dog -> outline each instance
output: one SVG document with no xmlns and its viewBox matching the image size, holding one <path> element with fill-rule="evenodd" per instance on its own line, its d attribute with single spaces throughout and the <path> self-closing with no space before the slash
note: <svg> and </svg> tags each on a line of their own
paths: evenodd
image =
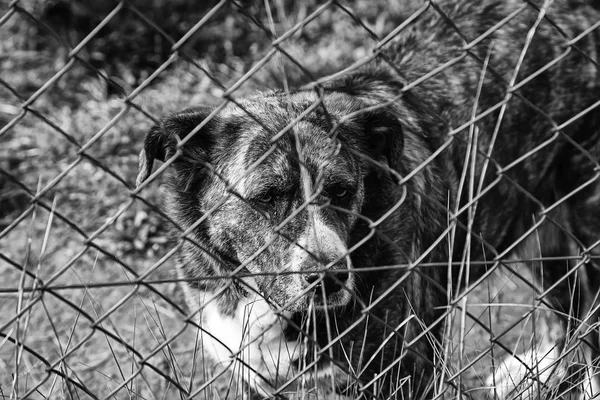
<svg viewBox="0 0 600 400">
<path fill-rule="evenodd" d="M 590 1 L 444 0 L 428 2 L 387 47 L 360 66 L 290 92 L 268 91 L 243 99 L 230 99 L 217 107 L 192 107 L 163 119 L 147 133 L 141 153 L 138 188 L 150 179 L 156 159 L 169 165 L 167 208 L 180 247 L 178 267 L 192 318 L 198 324 L 203 351 L 223 371 L 229 370 L 263 398 L 314 389 L 322 393 L 353 398 L 429 398 L 440 392 L 438 379 L 445 318 L 461 297 L 462 289 L 500 267 L 511 254 L 535 254 L 543 260 L 531 263 L 541 301 L 565 315 L 564 326 L 587 326 L 598 305 L 600 218 L 600 72 L 598 64 L 600 13 Z M 499 387 L 510 379 L 497 373 L 491 379 Z M 503 365 L 510 367 L 519 357 L 509 356 Z"/>
</svg>

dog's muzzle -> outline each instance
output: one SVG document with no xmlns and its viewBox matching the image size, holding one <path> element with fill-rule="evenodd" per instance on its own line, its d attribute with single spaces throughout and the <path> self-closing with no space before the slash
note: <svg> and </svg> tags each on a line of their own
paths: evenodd
<svg viewBox="0 0 600 400">
<path fill-rule="evenodd" d="M 346 287 L 350 275 L 347 270 L 334 270 L 320 273 L 316 272 L 311 272 L 303 275 L 303 278 L 308 285 L 313 287 L 316 296 L 320 296 L 322 295 L 329 296 L 342 290 Z"/>
<path fill-rule="evenodd" d="M 322 306 L 327 308 L 344 306 L 350 302 L 353 285 L 353 277 L 350 271 L 349 259 L 327 267 L 322 264 L 314 264 L 309 268 L 305 268 L 301 276 L 302 285 L 308 298 L 313 300 L 314 304 L 320 307 Z"/>
</svg>

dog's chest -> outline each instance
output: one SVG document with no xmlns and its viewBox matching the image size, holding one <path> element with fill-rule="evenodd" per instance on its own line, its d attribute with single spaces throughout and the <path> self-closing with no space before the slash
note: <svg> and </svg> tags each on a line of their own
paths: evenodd
<svg viewBox="0 0 600 400">
<path fill-rule="evenodd" d="M 200 315 L 201 334 L 203 350 L 216 362 L 225 366 L 232 366 L 236 363 L 249 366 L 259 374 L 265 376 L 270 376 L 274 373 L 278 376 L 291 374 L 293 367 L 293 362 L 298 358 L 299 344 L 295 341 L 288 341 L 285 336 L 286 322 L 289 316 L 277 314 L 264 298 L 252 294 L 240 300 L 231 315 L 222 311 L 213 295 L 209 293 L 203 293 L 199 296 L 205 300 Z"/>
</svg>

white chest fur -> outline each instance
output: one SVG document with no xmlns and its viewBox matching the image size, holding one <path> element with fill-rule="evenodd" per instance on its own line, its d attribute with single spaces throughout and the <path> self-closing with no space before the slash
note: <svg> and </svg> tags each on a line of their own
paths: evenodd
<svg viewBox="0 0 600 400">
<path fill-rule="evenodd" d="M 298 342 L 286 340 L 284 333 L 289 316 L 277 313 L 260 295 L 252 294 L 240 301 L 233 315 L 225 315 L 219 309 L 215 296 L 207 292 L 198 292 L 196 308 L 200 307 L 199 318 L 203 351 L 217 364 L 238 374 L 256 390 L 263 395 L 271 397 L 276 387 L 284 384 L 296 374 L 291 363 L 299 358 L 300 346 Z"/>
</svg>

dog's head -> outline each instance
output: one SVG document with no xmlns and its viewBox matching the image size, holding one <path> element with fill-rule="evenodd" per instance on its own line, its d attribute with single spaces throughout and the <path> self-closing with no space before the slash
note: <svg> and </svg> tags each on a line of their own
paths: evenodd
<svg viewBox="0 0 600 400">
<path fill-rule="evenodd" d="M 374 176 L 386 175 L 391 185 L 393 173 L 387 168 L 400 153 L 403 142 L 400 123 L 385 109 L 368 110 L 368 105 L 348 94 L 329 92 L 323 98 L 312 92 L 298 92 L 290 94 L 269 94 L 228 105 L 222 109 L 192 108 L 168 117 L 147 134 L 140 158 L 139 185 L 150 176 L 154 159 L 171 163 L 169 212 L 176 222 L 191 235 L 203 249 L 187 251 L 185 267 L 189 275 L 199 275 L 203 270 L 218 274 L 253 274 L 257 291 L 288 311 L 305 310 L 312 300 L 315 307 L 335 307 L 349 304 L 355 286 L 351 248 L 359 239 L 352 238 L 353 229 L 360 221 L 365 200 L 365 187 Z"/>
</svg>

